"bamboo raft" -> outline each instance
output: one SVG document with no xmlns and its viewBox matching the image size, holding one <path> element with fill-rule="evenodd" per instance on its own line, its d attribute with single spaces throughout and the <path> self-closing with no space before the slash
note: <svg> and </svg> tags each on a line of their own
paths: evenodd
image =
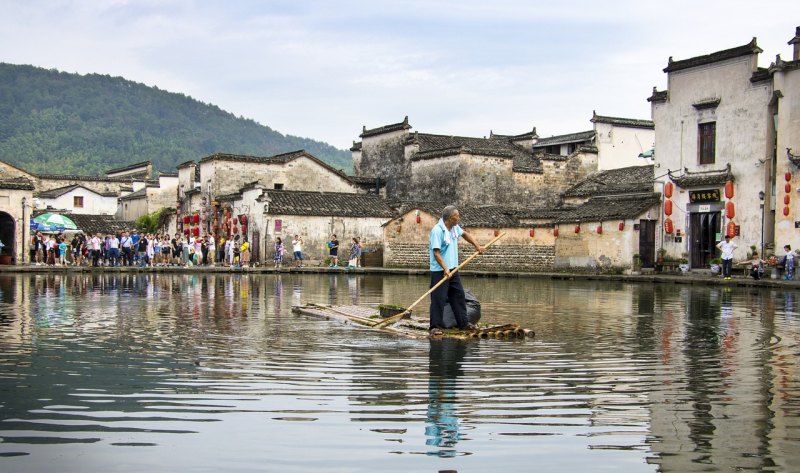
<svg viewBox="0 0 800 473">
<path fill-rule="evenodd" d="M 392 325 L 381 324 L 385 319 L 381 318 L 378 309 L 362 306 L 335 306 L 307 303 L 301 306 L 293 306 L 292 311 L 297 314 L 354 324 L 367 328 L 412 338 L 418 338 L 422 339 L 433 338 L 482 339 L 520 339 L 531 338 L 535 336 L 535 331 L 522 328 L 517 324 L 496 325 L 492 326 L 479 324 L 477 328 L 472 330 L 450 329 L 442 329 L 442 335 L 431 335 L 428 330 L 428 321 L 411 317 L 401 319 Z"/>
</svg>

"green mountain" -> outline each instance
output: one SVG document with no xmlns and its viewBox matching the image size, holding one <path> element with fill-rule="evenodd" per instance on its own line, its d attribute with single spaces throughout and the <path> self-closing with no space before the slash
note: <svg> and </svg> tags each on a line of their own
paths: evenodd
<svg viewBox="0 0 800 473">
<path fill-rule="evenodd" d="M 336 168 L 352 172 L 351 153 L 311 139 L 282 134 L 250 119 L 235 116 L 213 105 L 203 103 L 182 94 L 168 92 L 116 77 L 95 74 L 79 75 L 29 66 L 0 63 L 0 160 L 35 173 L 91 175 L 101 174 L 110 169 L 149 160 L 158 171 L 175 172 L 177 164 L 191 160 L 198 160 L 215 152 L 261 156 L 269 156 L 302 148 Z"/>
</svg>

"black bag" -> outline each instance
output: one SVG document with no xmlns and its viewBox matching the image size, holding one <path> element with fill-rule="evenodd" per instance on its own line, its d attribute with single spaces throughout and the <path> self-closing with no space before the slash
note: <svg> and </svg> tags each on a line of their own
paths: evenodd
<svg viewBox="0 0 800 473">
<path fill-rule="evenodd" d="M 467 289 L 465 291 L 467 319 L 468 323 L 477 324 L 481 317 L 481 310 L 480 303 L 474 295 Z M 458 326 L 452 309 L 448 301 L 444 308 L 443 315 L 443 323 L 445 328 L 453 328 Z"/>
</svg>

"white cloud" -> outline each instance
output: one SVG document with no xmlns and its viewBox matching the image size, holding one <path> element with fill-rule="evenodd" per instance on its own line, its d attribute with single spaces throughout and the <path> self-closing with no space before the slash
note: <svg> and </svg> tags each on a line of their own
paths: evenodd
<svg viewBox="0 0 800 473">
<path fill-rule="evenodd" d="M 589 129 L 592 109 L 606 115 L 650 117 L 646 99 L 654 86 L 665 88 L 663 69 L 669 56 L 682 59 L 740 45 L 758 35 L 765 66 L 777 53 L 790 54 L 786 42 L 794 33 L 794 2 L 776 1 L 757 7 L 743 1 L 669 2 L 613 1 L 609 2 L 482 0 L 440 1 L 250 1 L 210 2 L 195 0 L 21 2 L 0 0 L 0 61 L 34 65 L 74 72 L 118 75 L 167 90 L 184 93 L 287 133 L 319 139 L 346 148 L 365 125 L 373 127 L 409 118 L 417 131 L 482 136 L 490 132 L 521 133 L 536 125 L 541 135 Z"/>
</svg>

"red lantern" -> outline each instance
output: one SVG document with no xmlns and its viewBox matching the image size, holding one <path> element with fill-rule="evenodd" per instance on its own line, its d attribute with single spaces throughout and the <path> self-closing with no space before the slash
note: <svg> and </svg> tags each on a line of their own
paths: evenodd
<svg viewBox="0 0 800 473">
<path fill-rule="evenodd" d="M 673 230 L 673 223 L 671 219 L 670 218 L 666 218 L 664 222 L 664 229 L 665 233 L 670 234 L 672 234 Z"/>
<path fill-rule="evenodd" d="M 788 216 L 790 212 L 790 210 L 788 206 L 786 206 L 783 208 L 783 212 L 784 216 Z"/>
<path fill-rule="evenodd" d="M 247 226 L 242 224 L 241 229 L 242 234 L 246 234 L 247 232 Z"/>
<path fill-rule="evenodd" d="M 184 234 L 188 235 L 190 232 L 191 231 L 187 228 L 188 229 L 184 229 Z"/>
<path fill-rule="evenodd" d="M 241 225 L 246 225 L 248 220 L 246 215 L 239 215 L 239 221 L 243 224 Z"/>
<path fill-rule="evenodd" d="M 577 233 L 575 234 L 580 233 L 580 224 L 577 224 L 575 227 L 574 232 Z"/>
<path fill-rule="evenodd" d="M 416 222 L 417 224 L 421 223 L 421 217 L 418 213 L 416 216 Z"/>
<path fill-rule="evenodd" d="M 238 228 L 237 226 L 234 226 L 232 230 L 234 234 L 238 234 L 239 229 Z"/>
<path fill-rule="evenodd" d="M 603 232 L 603 228 L 601 223 L 599 226 L 598 224 L 597 230 L 597 234 L 602 234 Z"/>
<path fill-rule="evenodd" d="M 183 217 L 183 223 L 188 225 L 190 222 L 190 217 L 188 215 Z"/>
<path fill-rule="evenodd" d="M 531 228 L 529 231 L 529 235 L 530 237 L 534 237 L 535 236 L 535 232 L 534 228 Z"/>
<path fill-rule="evenodd" d="M 787 182 L 791 181 L 792 177 L 792 176 L 791 172 L 787 171 L 786 172 L 784 176 Z"/>
<path fill-rule="evenodd" d="M 238 225 L 239 222 L 237 218 L 235 217 L 232 219 L 233 225 Z"/>
<path fill-rule="evenodd" d="M 731 219 L 735 217 L 735 208 L 733 202 L 729 201 L 730 202 L 727 202 L 725 206 L 726 214 L 727 218 Z"/>
<path fill-rule="evenodd" d="M 192 229 L 192 233 L 195 237 L 199 236 L 200 231 L 199 227 L 195 227 Z"/>
<path fill-rule="evenodd" d="M 784 190 L 787 194 L 791 192 L 791 184 L 787 183 L 786 182 Z"/>
<path fill-rule="evenodd" d="M 733 181 L 729 180 L 727 181 L 726 181 L 724 189 L 726 199 L 732 199 L 734 195 L 734 185 Z"/>
<path fill-rule="evenodd" d="M 495 237 L 497 237 L 499 235 L 500 231 L 496 229 L 495 228 L 494 232 L 493 232 Z"/>
<path fill-rule="evenodd" d="M 553 231 L 553 233 L 554 237 L 558 237 L 559 235 L 559 228 L 557 227 L 555 227 Z"/>
<path fill-rule="evenodd" d="M 789 205 L 790 201 L 790 197 L 788 194 L 784 196 L 784 203 L 785 205 Z"/>
<path fill-rule="evenodd" d="M 618 230 L 623 232 L 625 225 L 624 221 L 620 221 L 618 225 Z"/>
<path fill-rule="evenodd" d="M 670 200 L 668 200 L 664 202 L 664 211 L 665 215 L 669 216 L 672 214 L 673 208 L 673 202 Z"/>
<path fill-rule="evenodd" d="M 199 214 L 194 214 L 193 217 L 193 222 L 194 224 L 198 224 L 200 220 L 200 218 Z"/>
<path fill-rule="evenodd" d="M 736 226 L 734 222 L 730 221 L 727 225 L 726 230 L 726 235 L 731 237 L 732 239 L 736 234 Z"/>
<path fill-rule="evenodd" d="M 668 181 L 665 185 L 664 190 L 664 194 L 667 199 L 671 198 L 673 194 L 673 183 Z"/>
</svg>

